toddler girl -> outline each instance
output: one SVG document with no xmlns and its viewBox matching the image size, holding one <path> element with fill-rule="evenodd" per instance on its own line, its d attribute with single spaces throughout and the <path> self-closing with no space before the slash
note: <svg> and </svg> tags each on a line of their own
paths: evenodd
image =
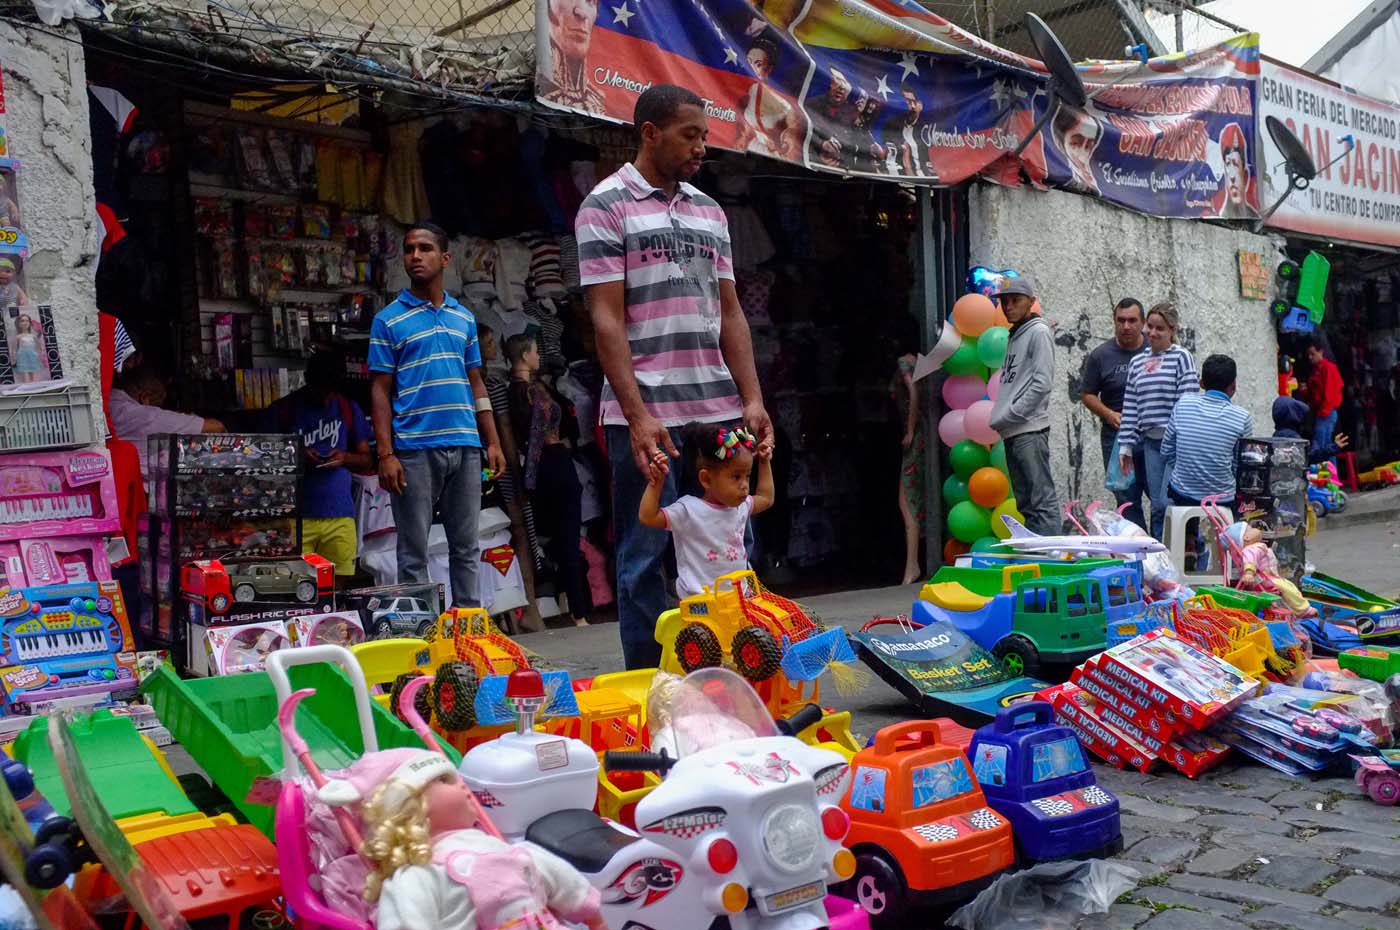
<svg viewBox="0 0 1400 930">
<path fill-rule="evenodd" d="M 678 576 L 677 593 L 681 599 L 699 594 L 720 576 L 749 568 L 744 540 L 748 519 L 770 508 L 774 500 L 774 482 L 771 464 L 771 443 L 756 447 L 754 436 L 742 427 L 730 429 L 714 424 L 691 423 L 683 429 L 683 447 L 693 462 L 704 496 L 685 495 L 663 509 L 659 501 L 669 466 L 665 453 L 658 453 L 652 464 L 651 477 L 639 507 L 639 520 L 644 527 L 669 530 L 674 538 Z M 750 478 L 756 458 L 760 464 L 757 490 L 750 495 Z"/>
</svg>

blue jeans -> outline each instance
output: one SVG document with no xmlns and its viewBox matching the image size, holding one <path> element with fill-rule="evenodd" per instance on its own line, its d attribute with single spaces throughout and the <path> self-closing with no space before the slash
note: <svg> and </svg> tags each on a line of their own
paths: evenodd
<svg viewBox="0 0 1400 930">
<path fill-rule="evenodd" d="M 477 576 L 480 557 L 478 526 L 481 498 L 481 448 L 460 446 L 418 450 L 399 449 L 397 455 L 403 469 L 406 486 L 401 493 L 390 495 L 396 530 L 397 581 L 401 584 L 429 583 L 428 540 L 435 510 L 439 510 L 449 547 L 449 578 L 453 606 L 480 606 Z"/>
<path fill-rule="evenodd" d="M 1338 411 L 1334 410 L 1325 417 L 1320 416 L 1316 418 L 1310 449 L 1312 453 L 1325 452 L 1329 454 L 1336 451 L 1333 445 L 1333 439 L 1338 418 Z"/>
<path fill-rule="evenodd" d="M 1170 505 L 1168 499 L 1168 484 L 1170 473 L 1167 463 L 1161 452 L 1162 440 L 1143 437 L 1139 439 L 1136 453 L 1141 455 L 1145 466 L 1145 489 L 1151 505 L 1149 533 L 1159 541 L 1163 534 L 1166 511 Z"/>
<path fill-rule="evenodd" d="M 1142 502 L 1144 491 L 1144 478 L 1146 471 L 1145 460 L 1140 449 L 1134 452 L 1134 470 L 1132 474 L 1130 487 L 1125 490 L 1116 490 L 1112 492 L 1118 505 L 1128 505 L 1123 512 L 1124 517 L 1143 529 L 1147 529 Z M 1110 468 L 1116 431 L 1101 430 L 1101 447 L 1105 473 Z"/>
<path fill-rule="evenodd" d="M 668 595 L 662 570 L 669 539 L 669 532 L 641 526 L 638 519 L 639 506 L 648 482 L 634 462 L 628 426 L 605 426 L 605 433 L 612 478 L 613 523 L 616 546 L 616 591 L 620 635 L 625 666 L 628 670 L 660 667 L 662 649 L 655 637 L 655 622 L 668 605 Z M 698 495 L 700 490 L 679 428 L 670 428 L 670 437 L 682 457 L 673 461 L 662 488 L 660 504 L 664 508 L 686 493 Z M 746 528 L 746 546 L 752 550 L 752 526 Z"/>
</svg>

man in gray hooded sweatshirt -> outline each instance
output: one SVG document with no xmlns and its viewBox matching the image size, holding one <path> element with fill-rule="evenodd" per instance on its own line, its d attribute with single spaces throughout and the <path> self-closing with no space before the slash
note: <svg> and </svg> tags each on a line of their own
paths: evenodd
<svg viewBox="0 0 1400 930">
<path fill-rule="evenodd" d="M 1050 327 L 1039 314 L 1033 314 L 1034 283 L 1027 275 L 1005 279 L 998 295 L 1001 309 L 1012 326 L 1000 381 L 1000 389 L 989 423 L 1003 438 L 1012 490 L 1027 529 L 1042 535 L 1058 535 L 1061 531 L 1061 516 L 1050 464 L 1049 441 L 1049 408 L 1054 372 L 1054 345 Z"/>
</svg>

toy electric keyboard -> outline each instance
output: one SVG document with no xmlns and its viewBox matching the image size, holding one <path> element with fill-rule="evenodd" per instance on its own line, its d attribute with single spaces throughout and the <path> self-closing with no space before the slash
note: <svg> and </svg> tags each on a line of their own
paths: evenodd
<svg viewBox="0 0 1400 930">
<path fill-rule="evenodd" d="M 105 450 L 34 453 L 0 456 L 0 541 L 71 535 L 100 536 L 120 531 L 121 527 L 110 460 Z"/>
<path fill-rule="evenodd" d="M 26 712 L 36 703 L 75 696 L 132 689 L 136 687 L 134 644 L 119 587 L 114 581 L 18 589 L 0 593 L 0 685 L 4 688 L 7 712 Z"/>
</svg>

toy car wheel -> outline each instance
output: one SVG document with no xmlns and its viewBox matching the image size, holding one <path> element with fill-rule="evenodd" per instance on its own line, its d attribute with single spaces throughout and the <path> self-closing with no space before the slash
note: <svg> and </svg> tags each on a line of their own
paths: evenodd
<svg viewBox="0 0 1400 930">
<path fill-rule="evenodd" d="M 676 635 L 675 650 L 679 663 L 685 672 L 689 673 L 701 668 L 717 667 L 722 663 L 723 652 L 717 636 L 709 628 L 699 624 L 689 624 Z"/>
<path fill-rule="evenodd" d="M 33 848 L 25 858 L 24 864 L 26 881 L 36 889 L 45 890 L 53 889 L 63 884 L 71 873 L 72 867 L 70 857 L 64 849 L 51 845 L 43 845 Z"/>
<path fill-rule="evenodd" d="M 866 912 L 873 927 L 893 927 L 901 920 L 907 909 L 907 894 L 904 882 L 898 870 L 883 857 L 875 853 L 861 853 L 857 857 L 855 874 L 849 883 L 856 901 Z"/>
<path fill-rule="evenodd" d="M 220 594 L 216 594 L 211 602 L 211 608 L 216 613 L 223 613 L 229 608 L 229 599 L 226 595 Z"/>
<path fill-rule="evenodd" d="M 317 589 L 315 584 L 309 581 L 301 581 L 296 585 L 295 594 L 297 600 L 303 603 L 308 603 L 314 600 L 316 595 Z"/>
<path fill-rule="evenodd" d="M 432 688 L 432 705 L 439 725 L 450 731 L 467 730 L 475 724 L 474 703 L 478 686 L 478 677 L 475 670 L 471 665 L 461 662 L 450 662 L 439 666 Z"/>
<path fill-rule="evenodd" d="M 395 716 L 407 723 L 400 711 L 400 698 L 406 685 L 420 676 L 416 672 L 400 674 L 393 682 L 390 693 L 390 707 Z M 429 693 L 430 689 L 425 687 L 419 691 L 415 697 L 414 704 L 415 709 L 425 722 L 430 721 L 433 709 L 433 700 Z"/>
<path fill-rule="evenodd" d="M 429 639 L 433 629 L 433 620 L 425 620 L 419 623 L 415 631 L 416 635 L 425 639 Z"/>
<path fill-rule="evenodd" d="M 737 632 L 732 643 L 732 654 L 736 668 L 743 677 L 753 682 L 761 682 L 770 678 L 780 669 L 782 654 L 781 648 L 767 629 L 756 626 L 748 626 Z"/>
<path fill-rule="evenodd" d="M 241 603 L 250 602 L 255 600 L 257 592 L 253 585 L 247 583 L 243 583 L 235 587 L 233 591 L 233 596 L 235 601 Z"/>
<path fill-rule="evenodd" d="M 1017 677 L 1023 676 L 1034 677 L 1039 673 L 1041 664 L 1037 648 L 1025 637 L 1013 634 L 1004 638 L 996 644 L 993 653 L 1002 663 L 1003 667 L 1008 674 Z"/>
<path fill-rule="evenodd" d="M 1334 493 L 1333 506 L 1333 511 L 1339 513 L 1345 510 L 1348 502 L 1348 497 L 1346 492 L 1338 491 Z"/>
<path fill-rule="evenodd" d="M 1299 278 L 1301 273 L 1300 267 L 1297 263 L 1290 260 L 1286 260 L 1280 263 L 1276 271 L 1277 277 L 1281 280 L 1291 280 Z"/>
<path fill-rule="evenodd" d="M 392 637 L 394 632 L 393 623 L 387 619 L 381 619 L 374 624 L 373 632 L 376 637 Z"/>
<path fill-rule="evenodd" d="M 1379 773 L 1369 780 L 1368 793 L 1372 800 L 1383 805 L 1394 805 L 1400 801 L 1400 776 L 1393 773 Z"/>
<path fill-rule="evenodd" d="M 1324 517 L 1328 512 L 1325 504 L 1316 500 L 1311 500 L 1308 504 L 1309 508 L 1317 518 Z"/>
</svg>

